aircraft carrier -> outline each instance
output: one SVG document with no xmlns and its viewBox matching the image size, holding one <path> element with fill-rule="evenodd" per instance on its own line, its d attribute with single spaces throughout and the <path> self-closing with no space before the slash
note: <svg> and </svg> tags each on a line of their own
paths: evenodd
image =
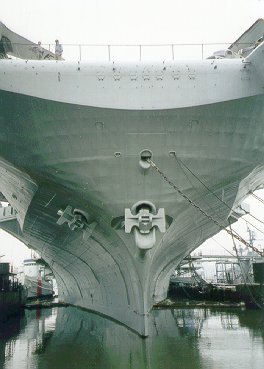
<svg viewBox="0 0 264 369">
<path fill-rule="evenodd" d="M 97 312 L 124 324 L 144 336 L 148 336 L 148 325 L 153 305 L 166 297 L 170 276 L 175 267 L 190 251 L 243 214 L 241 203 L 249 192 L 263 186 L 264 152 L 264 40 L 255 45 L 247 57 L 136 63 L 93 63 L 54 60 L 54 54 L 44 49 L 43 59 L 36 60 L 31 42 L 16 34 L 0 23 L 0 76 L 0 191 L 15 213 L 15 219 L 2 222 L 1 227 L 38 252 L 51 268 L 57 280 L 60 300 Z M 263 20 L 258 20 L 239 40 L 249 47 L 263 35 Z M 238 41 L 229 48 L 235 52 L 239 50 Z"/>
</svg>

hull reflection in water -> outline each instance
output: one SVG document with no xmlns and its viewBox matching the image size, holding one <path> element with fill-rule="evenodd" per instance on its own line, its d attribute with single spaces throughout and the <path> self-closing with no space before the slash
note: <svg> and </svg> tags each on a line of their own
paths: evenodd
<svg viewBox="0 0 264 369">
<path fill-rule="evenodd" d="M 11 328 L 17 320 L 11 320 L 1 327 L 0 344 L 0 363 L 4 369 L 26 368 L 48 369 L 83 369 L 87 368 L 102 369 L 173 369 L 182 368 L 186 369 L 211 368 L 223 369 L 230 368 L 247 368 L 258 369 L 262 368 L 264 360 L 264 317 L 263 312 L 255 311 L 214 311 L 194 309 L 156 310 L 153 313 L 152 333 L 148 338 L 143 339 L 127 328 L 102 317 L 73 307 L 67 308 L 43 309 L 40 315 L 38 311 L 26 311 L 26 316 L 11 334 Z"/>
</svg>

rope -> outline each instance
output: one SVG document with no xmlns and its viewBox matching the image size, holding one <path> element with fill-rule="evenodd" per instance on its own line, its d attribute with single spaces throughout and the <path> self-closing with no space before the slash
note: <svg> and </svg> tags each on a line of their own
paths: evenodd
<svg viewBox="0 0 264 369">
<path fill-rule="evenodd" d="M 251 195 L 254 197 L 263 204 L 264 204 L 264 200 L 262 199 L 258 196 L 252 192 L 251 191 Z"/>
<path fill-rule="evenodd" d="M 215 239 L 214 238 L 213 236 L 212 239 L 215 243 L 216 243 L 228 253 L 232 256 L 235 257 L 237 256 L 231 252 L 227 249 L 219 242 Z"/>
<path fill-rule="evenodd" d="M 256 220 L 264 225 L 264 222 L 259 219 L 250 213 L 247 214 Z M 253 225 L 253 227 L 257 229 L 259 232 L 264 233 L 264 232 L 260 230 L 255 226 Z M 252 225 L 251 223 L 245 220 L 245 221 L 251 225 Z"/>
<path fill-rule="evenodd" d="M 195 208 L 211 221 L 222 230 L 226 231 L 229 235 L 235 238 L 246 246 L 250 248 L 259 255 L 264 256 L 264 251 L 262 252 L 257 249 L 257 248 L 250 244 L 239 235 L 228 229 L 222 224 L 217 220 L 215 219 L 198 205 L 192 200 L 181 190 L 167 177 L 151 159 L 147 159 L 147 161 L 162 177 L 176 192 L 186 200 L 189 204 Z"/>
<path fill-rule="evenodd" d="M 177 157 L 176 153 L 174 154 L 175 160 L 179 163 L 180 167 L 181 165 L 185 168 L 196 178 L 199 183 L 203 185 L 203 187 L 222 203 L 230 210 L 232 211 L 233 209 L 223 200 L 210 189 L 194 172 L 189 168 L 188 167 L 182 160 Z M 239 207 L 240 209 L 246 213 L 244 214 L 250 216 L 259 222 L 263 224 L 264 224 L 264 222 L 259 219 L 253 215 L 249 213 L 245 212 L 245 210 L 240 206 Z M 264 234 L 264 232 L 258 228 L 250 222 L 242 218 L 242 220 L 249 224 L 261 233 Z M 252 195 L 264 204 L 264 201 L 256 195 L 251 192 L 251 196 Z"/>
</svg>

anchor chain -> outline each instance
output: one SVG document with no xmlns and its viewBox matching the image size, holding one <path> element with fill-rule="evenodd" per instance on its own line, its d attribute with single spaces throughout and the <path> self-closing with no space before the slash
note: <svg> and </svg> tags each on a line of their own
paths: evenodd
<svg viewBox="0 0 264 369">
<path fill-rule="evenodd" d="M 174 190 L 194 207 L 210 220 L 222 230 L 226 231 L 230 236 L 235 238 L 242 243 L 247 247 L 251 249 L 255 252 L 261 256 L 264 256 L 264 251 L 262 252 L 242 238 L 242 237 L 228 229 L 222 224 L 217 220 L 215 219 L 198 205 L 192 200 L 181 190 L 163 173 L 160 169 L 151 159 L 147 159 L 148 163 L 155 169 L 157 173 L 159 173 L 162 177 Z"/>
</svg>

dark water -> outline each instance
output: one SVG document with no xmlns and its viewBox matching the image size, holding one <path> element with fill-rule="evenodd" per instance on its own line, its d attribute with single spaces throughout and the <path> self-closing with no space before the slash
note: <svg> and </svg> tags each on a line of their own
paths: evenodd
<svg viewBox="0 0 264 369">
<path fill-rule="evenodd" d="M 157 310 L 153 312 L 153 323 L 151 336 L 146 339 L 142 339 L 137 335 L 125 327 L 91 313 L 72 307 L 25 311 L 25 316 L 13 318 L 0 326 L 0 368 L 11 369 L 47 369 L 124 369 L 128 368 L 137 369 L 206 369 L 264 369 L 264 311 L 223 310 L 218 311 L 199 309 L 189 309 Z"/>
</svg>

